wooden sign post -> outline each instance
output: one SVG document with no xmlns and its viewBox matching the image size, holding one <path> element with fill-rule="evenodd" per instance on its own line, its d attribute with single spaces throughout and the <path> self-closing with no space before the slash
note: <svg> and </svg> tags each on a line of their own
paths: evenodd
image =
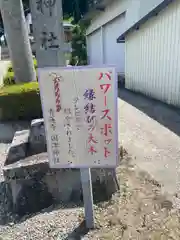
<svg viewBox="0 0 180 240">
<path fill-rule="evenodd" d="M 93 199 L 92 183 L 91 176 L 91 172 L 90 168 L 86 168 L 88 169 L 81 169 L 81 181 L 82 185 L 83 197 L 85 212 L 86 227 L 89 229 L 93 229 L 95 226 L 94 216 Z"/>
<path fill-rule="evenodd" d="M 114 68 L 109 67 L 105 68 L 58 68 L 65 65 L 64 48 L 64 34 L 63 25 L 62 0 L 30 0 L 33 28 L 36 45 L 36 55 L 38 63 L 39 73 L 40 92 L 46 131 L 47 145 L 48 149 L 50 168 L 80 168 L 84 202 L 86 223 L 87 228 L 94 228 L 93 198 L 90 168 L 105 167 L 116 167 L 117 157 L 117 124 L 116 117 L 117 107 L 116 82 L 117 80 Z"/>
<path fill-rule="evenodd" d="M 90 168 L 115 168 L 117 164 L 118 153 L 117 136 L 118 131 L 117 126 L 117 81 L 115 68 L 106 66 L 101 68 L 93 67 L 66 67 L 45 68 L 39 69 L 39 75 L 40 91 L 43 109 L 44 118 L 47 136 L 47 144 L 49 156 L 49 163 L 51 168 L 81 168 L 81 175 L 85 210 L 86 224 L 87 228 L 94 228 L 93 198 Z"/>
</svg>

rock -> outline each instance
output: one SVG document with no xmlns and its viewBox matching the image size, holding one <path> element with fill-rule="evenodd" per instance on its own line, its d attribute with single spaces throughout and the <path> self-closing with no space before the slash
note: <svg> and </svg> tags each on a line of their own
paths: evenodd
<svg viewBox="0 0 180 240">
<path fill-rule="evenodd" d="M 92 178 L 93 186 L 93 192 L 94 198 L 97 202 L 102 201 L 104 201 L 110 199 L 115 192 L 119 191 L 119 184 L 117 180 L 116 174 L 116 170 L 114 169 L 102 169 L 96 168 L 98 169 L 91 169 Z"/>
<path fill-rule="evenodd" d="M 7 224 L 11 227 L 12 227 L 16 224 L 13 222 L 11 222 Z"/>
<path fill-rule="evenodd" d="M 77 204 L 83 200 L 82 194 L 80 173 L 80 169 L 50 169 L 48 162 L 48 156 L 47 152 L 28 157 L 13 164 L 5 166 L 3 170 L 4 174 L 5 180 L 11 182 L 11 187 L 13 198 L 13 202 L 16 209 L 22 214 L 26 211 L 24 206 L 32 205 L 31 204 L 28 199 L 29 195 L 36 193 L 38 197 L 38 201 L 43 201 L 44 195 L 37 193 L 36 189 L 36 184 L 33 182 L 41 183 L 40 187 L 37 183 L 37 189 L 41 188 L 44 183 L 46 187 L 44 188 L 45 194 L 49 193 L 52 197 L 55 202 L 62 202 L 67 203 L 72 202 Z M 109 169 L 91 169 L 92 177 L 92 181 L 94 202 L 97 202 L 107 200 L 113 196 L 111 195 L 118 190 L 118 186 L 114 177 L 115 170 Z M 34 206 L 28 207 L 33 211 L 37 210 Z M 21 201 L 24 202 L 17 207 Z M 48 207 L 42 204 L 40 205 L 43 206 Z M 13 182 L 18 184 L 12 184 Z M 31 198 L 35 199 L 35 196 Z"/>
<path fill-rule="evenodd" d="M 21 191 L 17 199 L 16 209 L 19 216 L 23 216 L 27 214 L 30 214 L 38 212 L 45 208 L 47 208 L 53 204 L 53 199 L 52 195 L 48 192 L 48 189 L 46 185 L 42 182 L 35 179 L 34 179 L 29 183 L 31 184 L 25 183 L 24 183 Z"/>
<path fill-rule="evenodd" d="M 31 127 L 38 126 L 40 125 L 38 124 L 43 124 L 44 126 L 44 119 L 42 118 L 38 119 L 35 119 L 31 121 Z"/>
<path fill-rule="evenodd" d="M 30 134 L 29 130 L 25 130 L 21 131 L 16 131 L 16 132 L 14 136 L 13 140 L 9 148 L 6 160 L 5 161 L 5 165 L 8 165 L 16 162 L 20 160 L 25 158 L 26 156 L 28 144 L 29 134 Z"/>
<path fill-rule="evenodd" d="M 173 208 L 173 204 L 172 201 L 166 200 L 165 200 L 161 202 L 161 208 L 164 209 L 164 208 L 170 210 Z"/>
<path fill-rule="evenodd" d="M 40 154 L 34 155 L 21 160 L 15 163 L 4 166 L 3 170 L 3 174 L 6 181 L 18 180 L 16 181 L 22 180 L 22 181 L 30 179 L 41 176 L 43 176 L 48 173 L 49 170 L 51 173 L 51 169 L 49 168 L 48 159 L 48 154 L 46 153 L 42 153 Z"/>
<path fill-rule="evenodd" d="M 44 119 L 36 119 L 31 122 L 30 134 L 29 139 L 29 153 L 30 155 L 45 152 L 47 151 L 46 139 L 44 123 Z"/>
</svg>

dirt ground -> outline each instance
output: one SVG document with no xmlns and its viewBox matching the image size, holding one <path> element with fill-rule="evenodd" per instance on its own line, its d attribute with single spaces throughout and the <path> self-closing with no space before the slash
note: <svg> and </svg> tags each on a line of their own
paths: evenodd
<svg viewBox="0 0 180 240">
<path fill-rule="evenodd" d="M 96 210 L 97 224 L 101 227 L 90 234 L 88 239 L 99 240 L 117 240 L 121 239 L 126 240 L 171 240 L 180 239 L 180 211 L 173 209 L 173 203 L 161 194 L 161 187 L 159 183 L 151 178 L 149 175 L 141 171 L 136 167 L 131 164 L 131 160 L 126 152 L 121 160 L 121 165 L 118 169 L 117 173 L 121 188 L 120 193 L 117 193 L 110 202 L 101 204 L 99 205 L 99 209 Z"/>
<path fill-rule="evenodd" d="M 120 191 L 114 195 L 112 199 L 108 202 L 99 203 L 98 205 L 94 206 L 95 210 L 95 216 L 96 226 L 95 230 L 89 231 L 84 227 L 84 223 L 83 208 L 74 207 L 73 209 L 61 208 L 51 208 L 33 216 L 28 216 L 18 223 L 11 223 L 6 226 L 0 226 L 0 240 L 11 240 L 15 239 L 22 240 L 54 240 L 52 239 L 61 240 L 131 240 L 180 240 L 180 212 L 173 208 L 173 204 L 166 196 L 161 194 L 161 187 L 159 183 L 151 178 L 147 173 L 143 172 L 137 167 L 132 164 L 132 161 L 125 150 L 121 148 L 121 163 L 117 170 L 117 174 L 120 185 Z"/>
</svg>

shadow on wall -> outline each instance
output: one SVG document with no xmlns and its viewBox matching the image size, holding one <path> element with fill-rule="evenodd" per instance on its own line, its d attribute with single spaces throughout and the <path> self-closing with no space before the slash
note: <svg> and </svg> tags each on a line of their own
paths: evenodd
<svg viewBox="0 0 180 240">
<path fill-rule="evenodd" d="M 152 99 L 141 94 L 132 92 L 124 88 L 120 88 L 119 93 L 119 97 L 124 101 L 130 104 L 144 113 L 161 124 L 177 135 L 180 136 L 180 109 L 166 104 L 161 102 L 157 100 Z"/>
</svg>

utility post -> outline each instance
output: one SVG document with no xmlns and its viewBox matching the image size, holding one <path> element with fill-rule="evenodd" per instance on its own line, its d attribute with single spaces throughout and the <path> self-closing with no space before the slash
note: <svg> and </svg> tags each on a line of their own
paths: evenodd
<svg viewBox="0 0 180 240">
<path fill-rule="evenodd" d="M 36 50 L 36 55 L 38 63 L 38 67 L 63 66 L 65 65 L 64 46 L 64 36 L 63 21 L 62 0 L 43 0 L 45 1 L 39 0 L 30 0 L 30 6 L 32 17 L 33 30 L 33 34 L 35 38 Z"/>
<path fill-rule="evenodd" d="M 12 62 L 13 67 L 15 74 L 16 82 L 26 82 L 35 81 L 36 79 L 36 74 L 33 63 L 32 54 L 26 23 L 22 1 L 23 0 L 1 0 L 0 3 L 0 8 L 4 25 L 9 51 Z"/>
</svg>

